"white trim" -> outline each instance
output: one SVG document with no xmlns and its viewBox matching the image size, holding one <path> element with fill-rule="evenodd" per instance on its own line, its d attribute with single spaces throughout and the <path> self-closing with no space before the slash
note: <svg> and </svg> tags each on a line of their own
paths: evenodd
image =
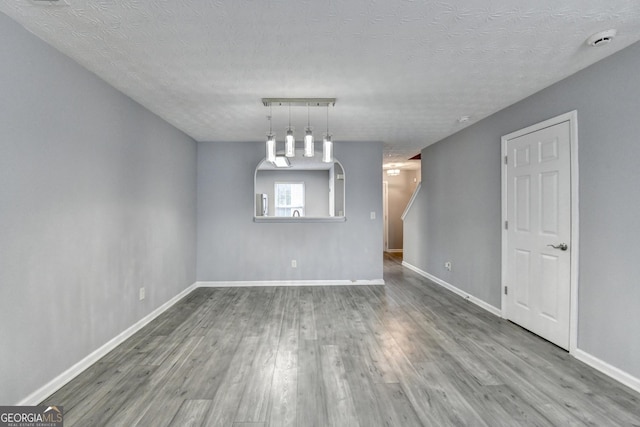
<svg viewBox="0 0 640 427">
<path fill-rule="evenodd" d="M 507 272 L 507 231 L 504 227 L 507 216 L 507 206 L 505 202 L 507 195 L 507 167 L 503 160 L 507 154 L 507 141 L 530 133 L 568 121 L 570 128 L 570 145 L 571 207 L 571 230 L 570 245 L 571 249 L 570 270 L 570 290 L 571 294 L 570 311 L 569 352 L 572 353 L 577 350 L 578 312 L 578 286 L 579 234 L 579 194 L 578 151 L 577 109 L 503 136 L 501 140 L 501 202 L 502 206 L 501 231 L 502 236 L 501 283 L 501 314 L 503 318 L 507 319 L 506 306 L 506 297 L 503 291 L 505 285 Z"/>
<path fill-rule="evenodd" d="M 391 253 L 403 253 L 403 249 L 387 249 L 386 252 Z"/>
<path fill-rule="evenodd" d="M 371 280 L 300 280 L 284 281 L 280 280 L 266 281 L 204 281 L 196 282 L 196 287 L 250 287 L 297 286 L 339 286 L 356 285 L 360 286 L 373 285 L 385 285 L 384 279 L 373 279 Z"/>
<path fill-rule="evenodd" d="M 65 385 L 92 365 L 144 327 L 196 288 L 196 283 L 194 283 L 162 305 L 119 334 L 56 377 L 17 403 L 17 406 L 33 406 L 38 404 Z"/>
<path fill-rule="evenodd" d="M 477 298 L 439 278 L 404 261 L 403 260 L 402 265 L 452 292 L 475 304 L 480 307 L 501 318 L 501 310 Z"/>
<path fill-rule="evenodd" d="M 507 143 L 507 137 L 503 136 L 501 139 L 501 155 L 500 160 L 501 168 L 501 220 L 500 224 L 501 232 L 501 273 L 500 284 L 501 306 L 501 317 L 507 320 L 507 311 L 506 306 L 507 302 L 507 298 L 504 291 L 506 285 L 508 250 L 508 236 L 505 226 L 508 216 L 508 206 L 505 201 L 508 193 L 507 186 L 507 176 L 508 170 L 504 160 L 508 156 Z"/>
<path fill-rule="evenodd" d="M 133 335 L 195 289 L 201 287 L 238 287 L 261 286 L 304 286 L 385 285 L 384 279 L 375 279 L 373 280 L 336 280 L 324 281 L 318 280 L 296 281 L 270 281 L 218 282 L 196 282 L 93 352 L 46 384 L 17 403 L 16 406 L 32 406 L 38 404 L 65 385 L 115 348 Z M 640 379 L 591 355 L 583 350 L 575 348 L 571 353 L 577 359 L 636 391 L 640 393 Z M 454 293 L 464 298 L 495 315 L 501 318 L 501 311 L 497 308 L 412 265 L 403 260 L 402 265 Z"/>
<path fill-rule="evenodd" d="M 578 126 L 577 109 L 569 113 L 571 143 L 570 147 L 571 191 L 571 248 L 572 253 L 570 263 L 571 285 L 570 335 L 569 350 L 572 353 L 578 349 L 578 297 L 579 275 L 579 189 L 578 137 Z"/>
<path fill-rule="evenodd" d="M 405 221 L 405 218 L 411 209 L 412 206 L 421 188 L 421 181 L 417 186 L 404 211 L 401 217 L 401 220 Z"/>
<path fill-rule="evenodd" d="M 615 380 L 640 393 L 640 378 L 635 377 L 628 373 L 599 359 L 596 357 L 580 349 L 576 349 L 571 353 L 574 357 L 595 369 L 609 376 Z"/>
<path fill-rule="evenodd" d="M 312 217 L 308 216 L 296 217 L 288 217 L 258 216 L 253 218 L 254 223 L 329 223 L 346 222 L 346 216 L 322 217 Z"/>
<path fill-rule="evenodd" d="M 389 251 L 389 236 L 388 203 L 388 181 L 384 180 L 383 183 L 383 233 L 384 251 Z"/>
<path fill-rule="evenodd" d="M 570 352 L 573 357 L 608 376 L 622 384 L 640 393 L 640 379 L 590 354 L 579 348 L 575 348 Z M 403 260 L 402 265 L 436 283 L 474 303 L 482 308 L 501 318 L 501 310 L 487 303 L 472 296 L 450 284 L 404 261 Z"/>
<path fill-rule="evenodd" d="M 242 282 L 238 281 L 226 282 L 196 282 L 185 289 L 168 301 L 113 338 L 44 385 L 18 402 L 16 406 L 33 406 L 38 404 L 58 390 L 129 338 L 198 287 L 239 287 L 262 286 L 321 286 L 370 285 L 385 285 L 384 279 L 374 279 L 372 280 L 315 280 L 293 281 L 248 281 Z"/>
</svg>

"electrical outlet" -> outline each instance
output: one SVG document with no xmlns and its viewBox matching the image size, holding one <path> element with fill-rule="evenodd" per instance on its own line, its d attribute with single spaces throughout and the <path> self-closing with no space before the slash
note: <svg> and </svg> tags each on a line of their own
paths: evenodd
<svg viewBox="0 0 640 427">
<path fill-rule="evenodd" d="M 294 258 L 291 262 L 291 267 L 293 268 L 297 268 L 297 262 Z"/>
<path fill-rule="evenodd" d="M 139 300 L 141 300 L 141 301 L 145 299 L 145 289 L 146 288 L 143 287 L 139 288 Z"/>
<path fill-rule="evenodd" d="M 444 263 L 444 266 L 446 270 L 451 271 L 452 269 L 452 263 L 449 261 L 448 261 Z"/>
<path fill-rule="evenodd" d="M 377 212 L 373 211 L 371 212 L 370 213 L 370 219 L 372 220 L 376 219 L 376 213 Z"/>
</svg>

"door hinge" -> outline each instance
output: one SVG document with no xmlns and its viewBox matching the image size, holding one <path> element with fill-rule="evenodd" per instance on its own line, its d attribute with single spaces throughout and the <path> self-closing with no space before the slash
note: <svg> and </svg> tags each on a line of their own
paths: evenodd
<svg viewBox="0 0 640 427">
<path fill-rule="evenodd" d="M 504 294 L 507 295 L 508 295 L 508 288 L 506 285 L 504 288 Z"/>
<path fill-rule="evenodd" d="M 505 221 L 504 226 L 506 231 L 507 229 L 508 231 L 508 221 Z"/>
<path fill-rule="evenodd" d="M 508 165 L 508 156 L 506 156 L 505 155 L 504 160 L 505 165 Z"/>
</svg>

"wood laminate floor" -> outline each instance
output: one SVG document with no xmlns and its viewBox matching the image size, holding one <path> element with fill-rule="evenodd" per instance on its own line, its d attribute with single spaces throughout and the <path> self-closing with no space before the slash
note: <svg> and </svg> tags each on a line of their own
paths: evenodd
<svg viewBox="0 0 640 427">
<path fill-rule="evenodd" d="M 491 314 L 402 267 L 397 257 L 385 256 L 385 286 L 218 288 L 199 288 L 42 403 L 64 405 L 66 426 L 356 426 L 599 426 L 640 426 L 640 395 L 579 362 L 555 346 Z"/>
</svg>

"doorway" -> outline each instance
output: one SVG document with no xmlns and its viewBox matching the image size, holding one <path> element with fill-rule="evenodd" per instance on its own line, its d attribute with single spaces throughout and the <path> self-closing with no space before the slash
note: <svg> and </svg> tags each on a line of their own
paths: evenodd
<svg viewBox="0 0 640 427">
<path fill-rule="evenodd" d="M 402 254 L 404 245 L 404 217 L 409 204 L 415 194 L 416 189 L 419 184 L 420 172 L 420 164 L 413 160 L 405 164 L 402 170 L 395 163 L 393 169 L 388 169 L 383 177 L 382 198 L 383 196 L 383 250 L 388 253 Z"/>
<path fill-rule="evenodd" d="M 504 159 L 502 178 L 503 233 L 502 276 L 502 313 L 504 317 L 567 350 L 576 349 L 577 279 L 577 112 L 573 111 L 502 137 L 502 147 Z"/>
</svg>

